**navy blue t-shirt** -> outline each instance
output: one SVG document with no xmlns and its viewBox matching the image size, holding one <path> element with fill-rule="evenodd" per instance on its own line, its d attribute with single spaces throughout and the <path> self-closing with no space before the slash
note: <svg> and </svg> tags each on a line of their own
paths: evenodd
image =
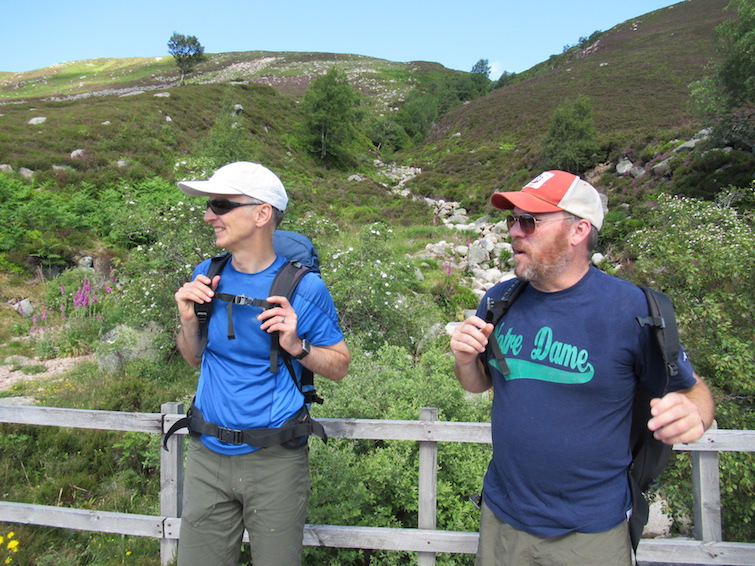
<svg viewBox="0 0 755 566">
<path fill-rule="evenodd" d="M 645 295 L 637 286 L 592 268 L 574 287 L 554 293 L 543 293 L 528 285 L 494 332 L 512 374 L 503 378 L 492 355 L 486 360 L 493 379 L 494 396 L 491 416 L 494 455 L 484 481 L 484 500 L 497 517 L 514 527 L 539 536 L 557 536 L 571 532 L 594 533 L 609 530 L 625 519 L 631 503 L 626 469 L 631 461 L 629 442 L 632 403 L 638 380 L 665 382 L 664 366 L 647 327 L 641 328 L 635 317 L 649 314 Z M 691 365 L 682 351 L 679 375 L 668 385 L 671 391 L 692 387 L 695 382 Z M 484 306 L 489 295 L 496 300 L 511 281 L 494 286 L 480 304 L 477 315 L 484 319 Z"/>
</svg>

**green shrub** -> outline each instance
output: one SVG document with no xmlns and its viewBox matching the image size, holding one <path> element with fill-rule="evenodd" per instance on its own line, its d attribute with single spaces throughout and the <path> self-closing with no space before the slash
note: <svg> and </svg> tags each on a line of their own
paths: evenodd
<svg viewBox="0 0 755 566">
<path fill-rule="evenodd" d="M 637 258 L 631 276 L 641 282 L 666 291 L 675 303 L 681 338 L 698 373 L 713 387 L 717 400 L 716 418 L 721 429 L 752 429 L 755 423 L 752 411 L 755 395 L 752 377 L 755 373 L 755 361 L 752 355 L 752 330 L 755 317 L 755 243 L 751 224 L 734 209 L 699 200 L 661 195 L 647 219 L 647 226 L 631 235 L 630 242 Z M 751 490 L 745 489 L 755 481 L 755 459 L 751 453 L 721 456 L 721 472 L 726 481 L 722 497 L 725 536 L 727 540 L 754 541 L 751 525 L 755 503 Z M 686 460 L 679 456 L 667 473 L 670 499 L 680 515 L 689 515 L 689 498 L 684 491 L 691 493 L 689 468 L 680 468 Z"/>
<path fill-rule="evenodd" d="M 447 339 L 441 342 L 416 359 L 406 347 L 384 345 L 376 351 L 367 350 L 359 340 L 349 340 L 353 358 L 349 374 L 342 382 L 317 383 L 326 402 L 314 410 L 316 417 L 404 420 L 418 420 L 422 407 L 438 408 L 440 420 L 470 422 L 487 421 L 490 409 L 490 397 L 486 395 L 468 397 L 453 376 L 453 358 L 447 354 Z M 418 442 L 332 439 L 326 445 L 314 439 L 310 444 L 312 452 L 313 492 L 308 512 L 309 523 L 417 528 Z M 477 531 L 480 516 L 467 497 L 478 492 L 490 457 L 488 445 L 443 443 L 439 446 L 438 489 L 438 529 Z M 411 553 L 338 549 L 305 548 L 305 562 L 321 564 L 413 564 L 417 557 Z M 472 564 L 475 557 L 460 555 L 444 559 L 443 564 Z M 348 486 L 348 497 L 344 497 L 344 486 Z"/>
<path fill-rule="evenodd" d="M 323 277 L 328 285 L 338 310 L 342 328 L 347 335 L 359 334 L 375 348 L 384 343 L 416 346 L 434 324 L 442 320 L 436 305 L 425 296 L 417 292 L 419 284 L 414 269 L 408 261 L 399 258 L 391 251 L 389 243 L 394 237 L 393 231 L 385 225 L 376 223 L 362 229 L 355 244 L 333 252 L 323 264 Z"/>
</svg>

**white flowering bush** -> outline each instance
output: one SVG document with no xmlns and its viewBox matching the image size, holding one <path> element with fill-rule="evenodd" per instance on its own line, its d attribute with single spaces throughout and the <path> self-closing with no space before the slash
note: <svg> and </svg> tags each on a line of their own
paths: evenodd
<svg viewBox="0 0 755 566">
<path fill-rule="evenodd" d="M 675 304 L 683 340 L 701 373 L 717 386 L 728 392 L 755 395 L 755 387 L 751 378 L 755 371 L 752 355 L 752 331 L 754 315 L 755 245 L 751 223 L 734 209 L 701 200 L 661 195 L 644 228 L 631 235 L 630 243 L 637 257 L 635 268 L 645 282 L 670 294 Z"/>
<path fill-rule="evenodd" d="M 389 244 L 394 235 L 391 229 L 379 222 L 362 228 L 355 244 L 336 250 L 322 261 L 322 272 L 337 307 L 342 327 L 346 334 L 360 334 L 368 347 L 377 347 L 384 342 L 412 347 L 416 345 L 432 325 L 442 320 L 439 310 L 426 295 L 418 294 L 418 281 L 412 266 L 408 261 L 396 257 L 391 251 Z"/>
<path fill-rule="evenodd" d="M 181 200 L 172 205 L 150 209 L 140 208 L 133 220 L 141 225 L 143 239 L 140 244 L 130 250 L 128 260 L 119 274 L 124 279 L 123 306 L 130 320 L 143 322 L 156 321 L 166 330 L 174 330 L 177 312 L 173 296 L 179 287 L 190 279 L 194 267 L 203 260 L 222 251 L 215 247 L 212 233 L 202 219 L 205 211 L 204 203 L 187 197 L 186 201 Z"/>
<path fill-rule="evenodd" d="M 752 227 L 752 216 L 740 215 L 735 209 L 700 200 L 662 195 L 649 216 L 645 227 L 631 235 L 630 243 L 636 254 L 635 270 L 640 281 L 667 292 L 674 301 L 682 341 L 697 371 L 713 388 L 717 403 L 716 417 L 720 429 L 755 429 L 755 415 L 752 408 L 755 404 L 755 359 L 753 355 L 753 328 L 755 324 L 755 243 Z M 753 541 L 752 523 L 755 518 L 755 459 L 752 453 L 722 453 L 720 457 L 722 496 L 722 509 L 725 540 Z M 689 454 L 679 454 L 664 474 L 664 493 L 674 514 L 681 516 L 689 512 L 693 490 L 689 484 Z"/>
</svg>

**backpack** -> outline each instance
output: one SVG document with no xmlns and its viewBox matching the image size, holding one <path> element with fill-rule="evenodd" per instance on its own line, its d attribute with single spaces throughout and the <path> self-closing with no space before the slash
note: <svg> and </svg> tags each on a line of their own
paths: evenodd
<svg viewBox="0 0 755 566">
<path fill-rule="evenodd" d="M 677 375 L 679 371 L 677 362 L 680 351 L 678 331 L 672 301 L 664 294 L 648 287 L 641 287 L 646 297 L 649 313 L 648 317 L 635 317 L 641 327 L 648 326 L 652 328 L 654 340 L 664 361 L 665 373 L 663 387 L 652 393 L 641 387 L 636 388 L 633 404 L 632 426 L 630 433 L 630 445 L 632 452 L 632 460 L 628 472 L 632 501 L 632 512 L 629 522 L 630 539 L 635 552 L 649 517 L 649 506 L 644 494 L 648 491 L 667 464 L 673 448 L 656 439 L 646 425 L 650 417 L 650 398 L 664 395 L 667 391 L 670 377 Z M 485 321 L 496 326 L 526 287 L 526 282 L 517 278 L 503 293 L 500 299 L 494 300 L 488 297 L 486 306 Z M 497 340 L 489 340 L 488 345 L 504 376 L 511 373 Z M 479 501 L 479 496 L 474 496 L 473 502 Z"/>
<path fill-rule="evenodd" d="M 304 397 L 304 404 L 301 411 L 278 429 L 260 429 L 230 430 L 206 421 L 193 402 L 186 416 L 175 423 L 165 435 L 163 446 L 167 451 L 167 441 L 174 432 L 180 428 L 189 427 L 190 432 L 198 434 L 209 434 L 224 442 L 245 443 L 258 447 L 280 444 L 293 447 L 303 444 L 309 434 L 313 434 L 327 441 L 327 436 L 321 424 L 309 418 L 308 410 L 313 402 L 322 404 L 323 400 L 317 394 L 314 387 L 314 373 L 302 365 L 301 383 L 297 382 L 290 354 L 280 347 L 278 332 L 271 334 L 270 369 L 274 374 L 279 371 L 279 356 L 283 360 L 295 384 Z M 290 300 L 301 280 L 307 273 L 320 273 L 319 256 L 311 240 L 302 234 L 283 230 L 275 230 L 273 240 L 275 252 L 289 260 L 276 275 L 267 296 L 284 296 Z M 262 307 L 268 309 L 279 305 L 262 299 L 216 292 L 215 298 L 227 302 L 228 318 L 227 336 L 230 341 L 236 339 L 231 313 L 233 305 Z M 199 324 L 200 342 L 196 357 L 201 358 L 207 343 L 208 327 L 214 300 L 209 303 L 194 303 L 194 308 Z M 231 258 L 231 254 L 227 252 L 212 258 L 206 276 L 212 280 L 224 267 Z"/>
</svg>

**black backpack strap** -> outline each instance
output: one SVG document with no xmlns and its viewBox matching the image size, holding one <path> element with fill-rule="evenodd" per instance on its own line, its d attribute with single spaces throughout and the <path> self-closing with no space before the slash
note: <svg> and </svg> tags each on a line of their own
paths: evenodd
<svg viewBox="0 0 755 566">
<path fill-rule="evenodd" d="M 276 275 L 269 292 L 269 296 L 285 296 L 289 301 L 298 285 L 301 280 L 310 270 L 297 261 L 291 261 L 285 265 Z M 282 351 L 279 344 L 279 336 L 278 332 L 273 332 L 271 338 L 270 361 L 270 368 L 273 373 L 277 373 L 279 365 L 278 360 L 278 354 Z M 296 380 L 295 374 L 291 372 L 292 378 Z"/>
<path fill-rule="evenodd" d="M 650 417 L 650 400 L 655 397 L 664 396 L 668 390 L 670 377 L 679 373 L 678 360 L 680 349 L 678 330 L 672 302 L 665 294 L 647 287 L 641 287 L 647 299 L 649 316 L 636 318 L 641 327 L 649 326 L 652 330 L 653 336 L 664 363 L 664 374 L 658 378 L 662 380 L 654 392 L 638 385 L 633 403 L 632 426 L 630 436 L 630 446 L 632 450 L 632 462 L 629 472 L 629 480 L 632 498 L 632 513 L 629 523 L 630 538 L 633 547 L 636 551 L 649 516 L 649 505 L 644 495 L 652 486 L 655 480 L 667 465 L 673 450 L 672 446 L 657 440 L 646 426 Z"/>
<path fill-rule="evenodd" d="M 167 440 L 178 430 L 185 427 L 189 429 L 190 434 L 197 435 L 204 434 L 212 436 L 223 442 L 237 445 L 244 444 L 260 448 L 278 445 L 294 448 L 303 445 L 309 436 L 317 436 L 327 442 L 327 435 L 322 424 L 311 418 L 306 405 L 295 415 L 285 422 L 280 428 L 233 429 L 220 426 L 205 420 L 200 410 L 192 403 L 186 417 L 179 420 L 167 432 L 163 441 L 163 447 L 167 451 Z"/>
<path fill-rule="evenodd" d="M 657 342 L 661 351 L 666 369 L 667 377 L 663 392 L 665 393 L 668 387 L 668 377 L 676 376 L 679 372 L 678 359 L 680 353 L 679 336 L 673 305 L 669 297 L 663 293 L 648 287 L 641 287 L 647 298 L 649 313 L 649 317 L 636 317 L 640 326 L 650 326 L 653 330 Z"/>
<path fill-rule="evenodd" d="M 323 399 L 316 392 L 314 386 L 314 375 L 312 371 L 302 365 L 301 383 L 296 382 L 296 376 L 290 354 L 280 348 L 277 333 L 273 334 L 271 348 L 271 371 L 277 372 L 278 362 L 278 354 L 280 354 L 292 378 L 304 397 L 305 405 L 310 405 L 314 403 L 323 404 Z M 303 277 L 312 270 L 297 261 L 292 261 L 287 264 L 278 274 L 274 280 L 270 290 L 270 296 L 284 296 L 290 300 Z"/>
<path fill-rule="evenodd" d="M 197 353 L 194 355 L 198 358 L 201 358 L 207 343 L 208 338 L 207 329 L 212 309 L 212 302 L 199 304 L 195 303 L 193 307 L 199 323 L 200 338 L 200 342 Z M 211 280 L 220 273 L 231 257 L 231 253 L 225 253 L 211 258 L 211 263 L 206 275 Z"/>
<path fill-rule="evenodd" d="M 491 323 L 495 327 L 505 315 L 513 303 L 525 289 L 527 284 L 526 281 L 517 278 L 503 293 L 498 300 L 494 300 L 489 297 L 487 299 L 485 318 L 486 323 Z M 491 350 L 499 366 L 501 373 L 505 376 L 511 374 L 511 372 L 493 332 L 487 345 Z"/>
</svg>

